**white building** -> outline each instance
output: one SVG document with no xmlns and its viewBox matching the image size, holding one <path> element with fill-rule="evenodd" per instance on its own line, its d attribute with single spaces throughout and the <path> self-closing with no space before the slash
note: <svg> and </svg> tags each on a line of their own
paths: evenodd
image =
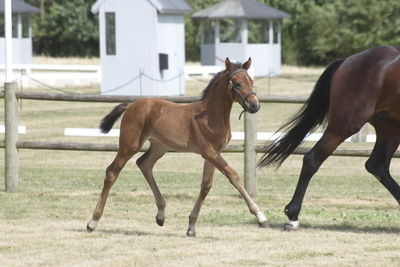
<svg viewBox="0 0 400 267">
<path fill-rule="evenodd" d="M 101 88 L 102 94 L 129 95 L 179 95 L 185 93 L 184 80 L 185 49 L 184 44 L 184 13 L 191 11 L 191 7 L 183 0 L 98 0 L 92 7 L 91 11 L 99 15 L 100 31 L 100 51 L 102 75 L 102 83 Z"/>
<path fill-rule="evenodd" d="M 227 57 L 234 60 L 243 62 L 252 56 L 252 65 L 255 71 L 255 76 L 270 76 L 280 74 L 281 64 L 281 22 L 283 18 L 291 17 L 288 13 L 282 11 L 261 3 L 254 0 L 226 0 L 217 4 L 195 13 L 191 18 L 201 19 L 201 63 L 204 65 L 224 65 L 223 60 Z"/>
<path fill-rule="evenodd" d="M 40 13 L 39 9 L 35 7 L 18 0 L 12 0 L 12 36 L 13 58 L 13 64 L 30 64 L 32 60 L 32 40 L 31 19 L 31 15 L 34 14 Z M 0 63 L 5 64 L 5 52 L 4 11 L 4 7 L 5 1 L 0 1 Z"/>
</svg>

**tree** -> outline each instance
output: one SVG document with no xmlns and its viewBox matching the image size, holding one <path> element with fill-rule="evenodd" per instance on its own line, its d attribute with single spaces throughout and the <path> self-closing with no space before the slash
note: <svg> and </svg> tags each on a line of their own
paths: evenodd
<svg viewBox="0 0 400 267">
<path fill-rule="evenodd" d="M 57 0 L 52 1 L 36 0 L 31 0 L 31 2 L 41 2 L 44 7 L 44 14 L 33 17 L 33 40 L 34 52 L 37 54 L 43 54 L 51 56 L 83 56 L 87 57 L 99 55 L 98 21 L 97 16 L 92 14 L 90 11 L 91 6 L 96 0 L 71 0 L 67 1 Z"/>
<path fill-rule="evenodd" d="M 41 12 L 41 15 L 43 15 L 50 5 L 51 4 L 51 0 L 25 0 L 25 2 L 26 2 L 39 8 L 40 8 Z"/>
</svg>

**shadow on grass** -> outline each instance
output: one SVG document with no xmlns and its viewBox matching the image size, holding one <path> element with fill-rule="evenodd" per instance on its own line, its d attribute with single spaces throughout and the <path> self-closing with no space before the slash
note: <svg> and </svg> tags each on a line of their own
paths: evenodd
<svg viewBox="0 0 400 267">
<path fill-rule="evenodd" d="M 168 237 L 183 238 L 193 238 L 191 237 L 187 237 L 184 231 L 182 231 L 182 234 L 177 234 L 169 232 L 162 233 L 158 232 L 149 232 L 132 230 L 114 229 L 113 230 L 107 229 L 97 229 L 92 232 L 94 233 L 88 233 L 86 229 L 65 229 L 65 231 L 81 233 L 86 233 L 87 235 L 91 235 L 97 233 L 99 233 L 109 235 L 122 235 L 134 237 L 145 236 Z M 206 240 L 212 240 L 217 241 L 222 240 L 222 239 L 211 236 L 201 236 L 197 237 L 198 236 L 194 237 L 197 239 Z"/>
<path fill-rule="evenodd" d="M 317 225 L 305 224 L 301 226 L 301 228 L 308 229 L 324 230 L 333 231 L 347 232 L 358 233 L 388 233 L 393 234 L 391 233 L 399 234 L 400 232 L 400 227 L 396 227 L 364 226 L 357 226 L 349 224 L 344 223 L 339 225 L 335 224 L 329 225 Z"/>
<path fill-rule="evenodd" d="M 137 236 L 145 236 L 152 235 L 152 233 L 148 232 L 131 230 L 113 229 L 115 230 L 105 229 L 97 229 L 92 232 L 94 233 L 101 233 L 111 235 L 118 235 Z M 80 233 L 86 233 L 89 235 L 93 234 L 86 231 L 88 230 L 81 228 L 83 229 L 65 229 L 65 231 L 75 232 Z"/>
<path fill-rule="evenodd" d="M 300 225 L 299 231 L 303 230 L 301 229 L 314 230 L 335 231 L 340 232 L 363 233 L 376 233 L 383 234 L 381 233 L 394 234 L 400 234 L 400 227 L 383 227 L 371 226 L 373 227 L 365 226 L 357 226 L 350 224 L 343 223 L 343 224 L 320 225 L 316 224 L 302 223 Z M 277 223 L 269 223 L 271 229 L 278 230 L 282 230 L 284 233 L 283 224 Z"/>
</svg>

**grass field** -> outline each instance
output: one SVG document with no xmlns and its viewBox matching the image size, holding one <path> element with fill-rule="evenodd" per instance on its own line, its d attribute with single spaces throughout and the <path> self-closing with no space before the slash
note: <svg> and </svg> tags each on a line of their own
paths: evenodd
<svg viewBox="0 0 400 267">
<path fill-rule="evenodd" d="M 203 206 L 197 225 L 197 238 L 185 237 L 189 215 L 199 192 L 203 162 L 198 155 L 169 153 L 156 165 L 155 174 L 159 186 L 167 201 L 165 227 L 159 227 L 155 222 L 156 209 L 152 192 L 134 163 L 139 154 L 128 163 L 111 191 L 104 215 L 96 230 L 90 234 L 86 232 L 86 222 L 90 219 L 103 183 L 104 170 L 116 154 L 111 152 L 80 152 L 20 150 L 20 187 L 17 193 L 4 193 L 4 179 L 0 179 L 0 266 L 254 266 L 258 265 L 275 266 L 395 266 L 400 264 L 400 214 L 398 204 L 376 179 L 363 170 L 366 158 L 330 157 L 310 183 L 300 216 L 301 231 L 289 233 L 282 231 L 282 224 L 287 222 L 282 210 L 293 194 L 302 160 L 302 156 L 292 156 L 279 170 L 263 169 L 258 171 L 259 195 L 254 199 L 270 221 L 271 229 L 260 229 L 237 192 L 220 173 L 216 173 L 213 187 Z M 63 137 L 64 127 L 97 127 L 99 120 L 110 111 L 114 104 L 23 101 L 21 107 L 20 125 L 27 126 L 27 134 L 20 136 L 20 140 L 117 143 L 117 139 L 109 137 Z M 307 95 L 321 70 L 294 69 L 286 67 L 285 78 L 256 79 L 259 94 Z M 257 118 L 259 131 L 273 131 L 298 109 L 299 105 L 263 104 Z M 239 173 L 243 173 L 243 154 L 223 154 Z M 187 95 L 199 95 L 207 83 L 190 80 L 187 84 Z M 237 119 L 240 112 L 239 104 L 234 106 L 231 118 L 235 132 L 243 129 L 243 122 Z M 400 170 L 400 162 L 395 158 L 390 169 L 396 177 Z M 371 144 L 352 143 L 342 146 L 352 148 L 371 148 Z M 95 87 L 73 89 L 77 92 L 96 93 L 99 89 Z M 4 153 L 0 157 L 0 171 L 4 173 Z M 1 101 L 0 118 L 4 118 L 3 103 Z"/>
</svg>

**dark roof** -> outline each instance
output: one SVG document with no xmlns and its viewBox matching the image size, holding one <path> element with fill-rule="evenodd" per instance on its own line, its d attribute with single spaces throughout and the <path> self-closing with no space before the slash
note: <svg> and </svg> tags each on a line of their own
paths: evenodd
<svg viewBox="0 0 400 267">
<path fill-rule="evenodd" d="M 184 0 L 156 0 L 160 3 L 161 7 L 157 7 L 158 11 L 162 14 L 178 14 L 182 13 L 189 12 L 192 10 L 191 6 Z"/>
<path fill-rule="evenodd" d="M 227 0 L 197 12 L 192 15 L 193 18 L 215 19 L 220 18 L 237 18 L 260 19 L 281 19 L 286 17 L 290 17 L 290 14 L 261 3 L 254 0 Z"/>
<path fill-rule="evenodd" d="M 12 0 L 12 13 L 40 13 L 40 9 L 37 8 L 31 5 L 18 0 Z M 4 13 L 5 5 L 5 1 L 0 1 L 0 13 Z"/>
</svg>

